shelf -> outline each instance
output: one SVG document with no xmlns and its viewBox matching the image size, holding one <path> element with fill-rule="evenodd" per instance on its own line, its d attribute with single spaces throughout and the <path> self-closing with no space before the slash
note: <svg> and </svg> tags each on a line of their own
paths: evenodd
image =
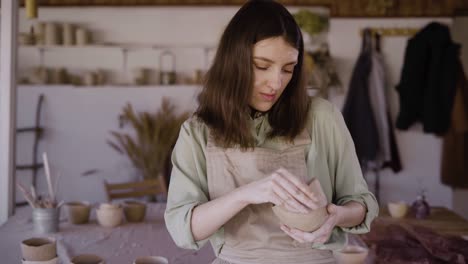
<svg viewBox="0 0 468 264">
<path fill-rule="evenodd" d="M 21 89 L 42 88 L 59 89 L 93 89 L 97 90 L 106 89 L 159 89 L 163 90 L 178 89 L 201 89 L 201 85 L 184 84 L 166 85 L 155 85 L 157 84 L 138 86 L 140 85 L 113 85 L 91 86 L 78 86 L 65 84 L 49 85 L 44 84 L 44 85 L 19 84 L 18 87 Z"/>
<path fill-rule="evenodd" d="M 154 50 L 177 49 L 203 49 L 208 50 L 215 49 L 217 45 L 203 44 L 154 44 L 124 43 L 101 43 L 103 44 L 98 44 L 84 45 L 80 46 L 74 45 L 67 46 L 63 45 L 20 45 L 19 47 L 22 49 L 37 49 L 45 51 L 57 50 L 64 49 L 108 49 L 131 50 Z"/>
</svg>

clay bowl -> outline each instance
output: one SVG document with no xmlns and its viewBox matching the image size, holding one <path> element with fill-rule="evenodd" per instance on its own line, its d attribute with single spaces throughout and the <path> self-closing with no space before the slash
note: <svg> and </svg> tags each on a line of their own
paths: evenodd
<svg viewBox="0 0 468 264">
<path fill-rule="evenodd" d="M 146 210 L 146 204 L 142 202 L 136 201 L 125 201 L 123 204 L 124 213 L 125 217 L 128 222 L 141 222 L 145 218 Z"/>
<path fill-rule="evenodd" d="M 297 213 L 291 212 L 281 206 L 273 206 L 272 208 L 275 215 L 279 218 L 280 222 L 286 225 L 291 228 L 295 228 L 307 232 L 311 232 L 316 230 L 326 221 L 328 214 L 326 207 L 327 203 L 327 200 L 325 195 L 318 180 L 314 178 L 309 185 L 309 189 L 317 196 L 319 200 L 317 203 L 320 208 L 313 210 L 306 214 L 302 213 Z"/>
<path fill-rule="evenodd" d="M 282 207 L 278 206 L 274 206 L 272 209 L 275 214 L 280 220 L 284 224 L 291 228 L 295 228 L 301 230 L 305 232 L 311 232 L 317 230 L 325 221 L 328 215 L 326 207 L 322 207 L 305 214 L 301 213 L 294 213 L 287 210 Z"/>
<path fill-rule="evenodd" d="M 333 254 L 338 264 L 363 264 L 368 254 L 368 249 L 360 246 L 354 245 L 347 245 L 349 246 L 345 246 L 342 250 L 334 251 Z"/>
<path fill-rule="evenodd" d="M 404 202 L 389 202 L 388 205 L 388 210 L 390 215 L 394 218 L 404 218 L 408 211 L 408 205 Z"/>
<path fill-rule="evenodd" d="M 84 255 L 78 255 L 72 258 L 70 261 L 71 264 L 104 264 L 104 260 L 100 257 L 96 255 L 86 254 L 82 254 Z"/>
<path fill-rule="evenodd" d="M 72 224 L 83 224 L 88 222 L 90 213 L 91 207 L 90 203 L 86 202 L 69 202 L 65 204 L 65 209 L 68 219 L 68 221 Z"/>
<path fill-rule="evenodd" d="M 48 261 L 53 259 L 57 257 L 56 247 L 56 243 L 55 239 L 49 238 L 32 238 L 22 241 L 21 246 L 22 256 L 25 261 Z"/>
</svg>

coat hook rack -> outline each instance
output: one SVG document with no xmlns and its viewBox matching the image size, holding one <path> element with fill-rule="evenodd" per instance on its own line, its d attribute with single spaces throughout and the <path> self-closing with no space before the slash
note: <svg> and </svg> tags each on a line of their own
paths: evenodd
<svg viewBox="0 0 468 264">
<path fill-rule="evenodd" d="M 369 29 L 372 35 L 374 35 L 378 34 L 383 37 L 394 36 L 412 36 L 416 34 L 420 29 L 421 28 L 401 27 L 369 27 L 365 29 Z M 360 35 L 362 35 L 364 30 L 363 28 L 360 32 Z"/>
</svg>

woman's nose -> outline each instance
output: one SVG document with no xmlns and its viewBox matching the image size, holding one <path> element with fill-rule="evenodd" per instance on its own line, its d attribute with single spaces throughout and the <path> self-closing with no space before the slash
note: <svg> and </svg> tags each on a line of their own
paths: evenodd
<svg viewBox="0 0 468 264">
<path fill-rule="evenodd" d="M 273 89 L 276 90 L 280 89 L 282 84 L 282 79 L 281 72 L 275 72 L 277 71 L 273 72 L 272 72 L 270 76 L 268 78 L 268 86 Z"/>
</svg>

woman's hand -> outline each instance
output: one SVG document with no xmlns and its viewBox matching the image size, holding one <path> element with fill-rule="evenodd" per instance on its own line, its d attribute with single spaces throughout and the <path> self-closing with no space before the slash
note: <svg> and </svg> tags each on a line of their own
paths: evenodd
<svg viewBox="0 0 468 264">
<path fill-rule="evenodd" d="M 327 210 L 329 214 L 328 218 L 320 228 L 313 232 L 305 232 L 295 228 L 291 228 L 285 225 L 281 225 L 281 229 L 292 238 L 301 243 L 310 242 L 324 243 L 327 242 L 332 232 L 334 227 L 336 226 L 339 221 L 338 206 L 332 204 L 327 205 Z"/>
<path fill-rule="evenodd" d="M 247 204 L 259 204 L 271 202 L 276 205 L 280 205 L 293 212 L 298 213 L 306 213 L 313 209 L 317 209 L 318 197 L 309 190 L 308 186 L 284 168 L 280 168 L 269 176 L 240 187 L 238 191 L 242 193 L 241 197 L 245 200 Z"/>
</svg>

